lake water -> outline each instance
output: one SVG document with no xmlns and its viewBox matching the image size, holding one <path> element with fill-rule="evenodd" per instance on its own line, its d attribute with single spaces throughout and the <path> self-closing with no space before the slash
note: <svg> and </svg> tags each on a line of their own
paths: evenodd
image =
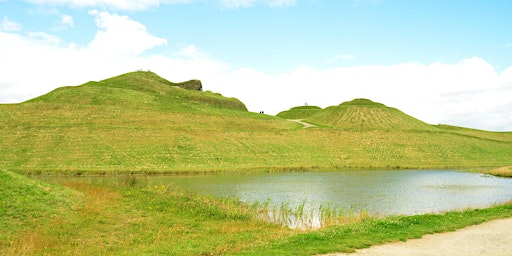
<svg viewBox="0 0 512 256">
<path fill-rule="evenodd" d="M 235 197 L 248 203 L 269 201 L 273 204 L 278 205 L 284 203 L 292 207 L 303 204 L 308 208 L 313 209 L 326 205 L 359 211 L 364 210 L 371 214 L 384 215 L 409 215 L 438 212 L 477 207 L 488 207 L 492 205 L 506 202 L 512 199 L 512 179 L 502 178 L 487 175 L 443 170 L 401 170 L 399 171 L 354 171 L 332 172 L 312 172 L 265 174 L 237 175 L 185 176 L 178 176 L 150 177 L 148 181 L 152 185 L 172 185 L 181 187 L 192 192 L 220 197 Z"/>
</svg>

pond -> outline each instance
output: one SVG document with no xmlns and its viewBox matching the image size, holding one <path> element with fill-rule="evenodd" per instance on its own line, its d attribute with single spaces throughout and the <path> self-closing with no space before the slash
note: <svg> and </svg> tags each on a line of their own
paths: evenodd
<svg viewBox="0 0 512 256">
<path fill-rule="evenodd" d="M 480 174 L 442 170 L 401 170 L 397 171 L 354 171 L 332 172 L 313 172 L 237 175 L 185 176 L 166 176 L 148 177 L 149 185 L 172 185 L 180 187 L 192 192 L 219 197 L 235 197 L 246 203 L 263 202 L 272 205 L 285 205 L 292 208 L 300 206 L 310 209 L 317 215 L 320 208 L 325 206 L 346 209 L 351 212 L 366 211 L 371 215 L 409 215 L 429 213 L 436 213 L 445 211 L 481 207 L 487 207 L 497 204 L 506 202 L 512 199 L 512 179 L 501 178 Z M 318 220 L 314 220 L 312 225 L 319 225 Z"/>
</svg>

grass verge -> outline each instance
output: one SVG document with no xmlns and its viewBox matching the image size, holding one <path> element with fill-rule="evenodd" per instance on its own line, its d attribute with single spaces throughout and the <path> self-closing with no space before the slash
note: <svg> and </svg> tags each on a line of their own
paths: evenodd
<svg viewBox="0 0 512 256">
<path fill-rule="evenodd" d="M 507 204 L 484 209 L 475 209 L 453 212 L 449 212 L 442 214 L 431 214 L 411 216 L 395 216 L 383 218 L 371 219 L 364 219 L 358 223 L 336 226 L 332 226 L 321 230 L 298 234 L 274 241 L 259 247 L 236 254 L 237 255 L 311 255 L 336 252 L 352 252 L 356 249 L 366 248 L 374 245 L 422 237 L 423 235 L 428 234 L 452 231 L 468 226 L 477 224 L 494 219 L 512 217 L 512 203 Z"/>
<path fill-rule="evenodd" d="M 219 199 L 191 194 L 171 186 L 148 186 L 144 178 L 125 175 L 114 177 L 44 177 L 49 182 L 44 182 L 0 170 L 2 203 L 0 211 L 10 213 L 0 215 L 0 254 L 5 255 L 309 255 L 332 252 L 347 252 L 377 244 L 420 237 L 425 234 L 448 231 L 494 219 L 512 217 L 512 204 L 506 204 L 485 209 L 446 213 L 438 215 L 401 216 L 367 219 L 342 225 L 335 225 L 313 231 L 293 230 L 258 220 L 253 213 L 254 209 L 234 199 Z M 18 218 L 27 212 L 40 214 Z"/>
<path fill-rule="evenodd" d="M 483 173 L 492 175 L 502 177 L 508 177 L 512 178 L 512 166 L 505 166 L 507 167 L 502 167 L 494 169 L 489 170 L 487 171 L 483 171 Z"/>
</svg>

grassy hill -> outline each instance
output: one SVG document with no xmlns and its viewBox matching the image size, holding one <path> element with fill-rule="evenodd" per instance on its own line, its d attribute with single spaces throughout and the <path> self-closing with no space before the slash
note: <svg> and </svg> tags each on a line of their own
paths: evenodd
<svg viewBox="0 0 512 256">
<path fill-rule="evenodd" d="M 56 216 L 61 216 L 70 211 L 74 206 L 78 204 L 81 195 L 77 192 L 60 186 L 52 185 L 23 176 L 12 172 L 6 171 L 0 169 L 0 199 L 0 225 L 3 229 L 0 233 L 0 248 L 6 248 L 13 245 L 14 241 L 23 236 L 27 239 L 38 239 L 38 237 L 29 237 L 24 233 L 34 229 L 42 221 L 47 221 Z"/>
<path fill-rule="evenodd" d="M 298 106 L 300 107 L 295 107 L 290 109 L 290 110 L 280 112 L 275 116 L 286 119 L 306 119 L 311 116 L 316 114 L 317 113 L 322 110 L 320 107 L 314 106 Z"/>
<path fill-rule="evenodd" d="M 349 102 L 346 102 L 336 106 L 329 107 L 322 111 L 319 111 L 315 114 L 307 118 L 308 121 L 319 124 L 346 130 L 362 131 L 373 130 L 386 130 L 390 131 L 397 130 L 429 130 L 427 131 L 437 130 L 436 128 L 404 113 L 397 109 L 388 107 L 380 103 L 377 103 L 367 99 L 356 99 Z"/>
<path fill-rule="evenodd" d="M 281 118 L 249 112 L 239 100 L 225 97 L 216 93 L 185 89 L 150 72 L 134 72 L 97 82 L 89 82 L 79 86 L 59 88 L 47 94 L 20 104 L 0 105 L 0 168 L 25 172 L 67 172 L 72 173 L 95 172 L 189 172 L 217 170 L 278 170 L 328 168 L 332 169 L 359 168 L 444 168 L 453 167 L 512 166 L 512 133 L 497 133 L 447 126 L 432 126 L 392 108 L 367 100 L 359 99 L 326 109 L 300 107 L 291 111 L 309 116 L 306 120 L 324 126 L 305 129 L 300 125 Z"/>
</svg>

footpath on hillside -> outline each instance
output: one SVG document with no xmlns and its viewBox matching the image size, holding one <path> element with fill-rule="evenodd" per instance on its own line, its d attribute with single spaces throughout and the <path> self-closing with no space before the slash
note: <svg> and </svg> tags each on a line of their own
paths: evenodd
<svg viewBox="0 0 512 256">
<path fill-rule="evenodd" d="M 360 249 L 353 253 L 347 254 L 340 253 L 328 254 L 330 256 L 341 256 L 345 255 L 354 256 L 366 255 L 379 256 L 403 256 L 407 255 L 424 256 L 470 256 L 474 255 L 483 256 L 508 256 L 512 255 L 512 217 L 505 219 L 494 220 L 477 225 L 471 226 L 452 232 L 434 234 L 426 235 L 419 239 L 415 239 L 406 241 L 374 246 L 364 249 Z"/>
<path fill-rule="evenodd" d="M 304 126 L 303 128 L 306 128 L 315 127 L 315 125 L 308 123 L 305 122 L 299 119 L 287 119 L 290 121 L 295 122 Z"/>
</svg>

